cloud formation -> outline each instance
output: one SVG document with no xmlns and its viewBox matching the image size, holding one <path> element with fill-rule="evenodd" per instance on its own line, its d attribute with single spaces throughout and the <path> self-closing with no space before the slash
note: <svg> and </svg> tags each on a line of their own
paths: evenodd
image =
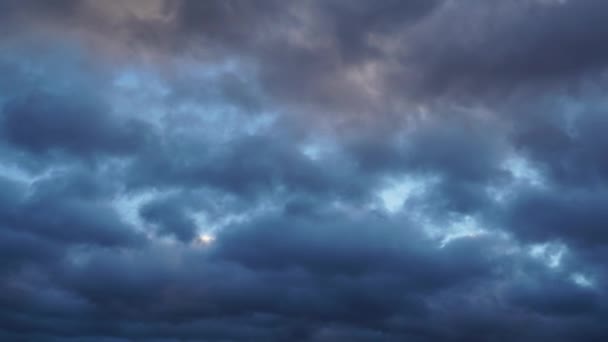
<svg viewBox="0 0 608 342">
<path fill-rule="evenodd" d="M 431 1 L 247 1 L 133 0 L 121 1 L 0 1 L 0 276 L 0 341 L 604 341 L 608 306 L 606 283 L 608 178 L 605 88 L 608 25 L 603 19 L 607 4 L 601 0 Z"/>
</svg>

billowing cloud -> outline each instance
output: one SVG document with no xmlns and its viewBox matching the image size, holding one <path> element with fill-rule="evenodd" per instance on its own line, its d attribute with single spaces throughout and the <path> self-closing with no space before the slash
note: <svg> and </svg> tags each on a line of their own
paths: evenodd
<svg viewBox="0 0 608 342">
<path fill-rule="evenodd" d="M 608 149 L 605 91 L 606 50 L 602 45 L 608 29 L 601 17 L 607 5 L 601 0 L 431 1 L 244 1 L 134 0 L 120 1 L 0 1 L 0 324 L 1 341 L 540 341 L 604 341 L 608 306 L 606 289 Z"/>
</svg>

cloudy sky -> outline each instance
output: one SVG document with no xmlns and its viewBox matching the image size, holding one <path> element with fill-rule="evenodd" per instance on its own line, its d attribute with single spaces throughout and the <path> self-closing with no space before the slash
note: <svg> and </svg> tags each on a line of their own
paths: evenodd
<svg viewBox="0 0 608 342">
<path fill-rule="evenodd" d="M 156 341 L 606 341 L 608 337 L 608 129 L 608 1 L 600 0 L 125 0 L 0 0 L 0 341 L 74 341 L 97 342 Z"/>
</svg>

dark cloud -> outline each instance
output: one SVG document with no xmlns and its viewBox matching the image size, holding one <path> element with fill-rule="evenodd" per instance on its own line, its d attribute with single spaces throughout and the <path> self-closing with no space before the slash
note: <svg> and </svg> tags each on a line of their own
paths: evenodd
<svg viewBox="0 0 608 342">
<path fill-rule="evenodd" d="M 576 185 L 580 186 L 605 183 L 607 165 L 602 157 L 608 147 L 607 141 L 601 132 L 608 126 L 605 116 L 606 109 L 602 102 L 596 100 L 595 91 L 581 99 L 559 94 L 558 100 L 533 106 L 523 106 L 520 114 L 516 117 L 527 116 L 528 120 L 517 123 L 514 127 L 513 138 L 515 146 L 537 163 L 549 179 L 561 184 Z"/>
<path fill-rule="evenodd" d="M 316 162 L 302 152 L 297 142 L 286 136 L 271 133 L 263 136 L 245 135 L 219 145 L 197 137 L 190 139 L 183 136 L 167 139 L 163 145 L 140 155 L 129 171 L 131 184 L 136 187 L 153 185 L 159 187 L 183 186 L 194 187 L 210 187 L 245 197 L 255 197 L 261 193 L 273 192 L 283 188 L 287 191 L 306 194 L 325 195 L 330 197 L 351 195 L 355 197 L 364 195 L 364 189 L 353 179 L 358 170 L 340 164 L 341 160 L 330 155 L 324 163 Z"/>
<path fill-rule="evenodd" d="M 606 10 L 606 2 L 594 0 L 572 1 L 514 1 L 501 4 L 474 0 L 454 3 L 447 7 L 422 30 L 421 36 L 416 39 L 418 45 L 407 58 L 417 67 L 424 84 L 433 91 L 476 94 L 498 89 L 509 90 L 522 86 L 534 87 L 539 84 L 544 87 L 563 86 L 561 80 L 578 81 L 582 75 L 596 78 L 604 68 L 608 51 L 600 46 L 608 33 L 608 29 L 599 14 Z"/>
<path fill-rule="evenodd" d="M 322 208 L 315 214 L 288 216 L 282 219 L 264 219 L 260 222 L 254 222 L 252 226 L 228 230 L 222 241 L 218 242 L 223 256 L 255 268 L 268 269 L 278 269 L 303 268 L 309 272 L 316 272 L 333 275 L 346 274 L 357 275 L 378 272 L 382 273 L 405 272 L 409 274 L 410 286 L 429 289 L 435 285 L 440 285 L 444 281 L 448 284 L 452 283 L 450 271 L 465 273 L 452 275 L 457 279 L 468 273 L 474 275 L 478 270 L 482 270 L 485 256 L 457 255 L 460 251 L 456 245 L 445 249 L 446 258 L 436 255 L 433 249 L 427 250 L 432 241 L 425 240 L 403 217 L 399 225 L 380 217 L 373 217 L 362 220 L 347 220 L 343 222 L 335 222 L 338 213 Z M 450 262 L 467 264 L 467 267 L 451 267 Z M 434 267 L 423 267 L 426 262 L 433 263 Z M 418 250 L 417 245 L 425 246 L 422 250 Z M 435 270 L 441 273 L 434 275 Z"/>
<path fill-rule="evenodd" d="M 522 236 L 536 241 L 563 240 L 573 244 L 586 246 L 603 245 L 607 236 L 604 228 L 605 212 L 602 205 L 605 201 L 606 194 L 602 191 L 561 190 L 522 191 L 513 202 L 508 214 L 508 226 Z"/>
<path fill-rule="evenodd" d="M 86 186 L 107 186 L 107 184 L 85 184 L 86 181 L 93 182 L 98 180 L 89 179 L 82 181 L 78 176 L 71 173 L 67 175 L 73 183 L 69 183 L 62 186 L 57 184 L 44 184 L 48 182 L 62 182 L 61 176 L 56 176 L 30 185 L 27 193 L 22 192 L 14 194 L 8 202 L 2 204 L 2 215 L 5 229 L 14 230 L 17 235 L 22 234 L 29 234 L 64 243 L 74 243 L 95 244 L 113 246 L 136 243 L 140 239 L 134 229 L 123 221 L 111 206 L 98 197 L 90 193 L 96 189 L 87 189 Z"/>
<path fill-rule="evenodd" d="M 142 123 L 134 121 L 121 122 L 104 113 L 104 107 L 101 103 L 81 97 L 79 99 L 69 100 L 51 95 L 34 93 L 22 99 L 17 99 L 6 104 L 3 111 L 3 126 L 4 134 L 9 142 L 33 153 L 47 153 L 55 150 L 85 156 L 93 156 L 99 153 L 122 154 L 132 152 L 142 143 L 143 135 L 147 127 Z"/>
<path fill-rule="evenodd" d="M 161 200 L 156 200 L 145 205 L 140 211 L 140 215 L 146 220 L 154 225 L 157 225 L 157 229 L 160 235 L 173 235 L 184 242 L 192 241 L 196 234 L 197 230 L 195 221 L 183 209 L 184 204 L 172 198 Z"/>
<path fill-rule="evenodd" d="M 514 303 L 531 311 L 543 314 L 549 314 L 553 316 L 557 316 L 566 315 L 566 316 L 591 314 L 596 313 L 600 314 L 602 302 L 599 294 L 589 289 L 582 288 L 571 282 L 566 282 L 561 279 L 552 279 L 549 275 L 548 279 L 544 278 L 526 281 L 510 291 L 510 295 Z"/>
<path fill-rule="evenodd" d="M 605 59 L 603 13 L 607 7 L 601 0 L 429 1 L 143 1 L 0 1 L 0 181 L 0 340 L 17 341 L 598 341 L 606 340 L 607 296 L 606 179 Z"/>
<path fill-rule="evenodd" d="M 50 260 L 58 259 L 61 255 L 60 246 L 52 242 L 28 232 L 23 232 L 11 230 L 7 227 L 2 227 L 2 243 L 1 241 L 2 251 L 0 254 L 2 257 L 2 274 L 13 272 L 25 266 L 33 264 L 44 264 Z"/>
<path fill-rule="evenodd" d="M 312 339 L 316 335 L 328 334 L 329 324 L 348 327 L 366 324 L 383 331 L 388 336 L 401 334 L 386 324 L 392 316 L 398 314 L 406 317 L 427 316 L 428 308 L 424 298 L 435 292 L 455 286 L 484 275 L 490 266 L 489 259 L 465 253 L 470 246 L 453 245 L 445 249 L 430 246 L 430 241 L 418 241 L 421 237 L 408 239 L 408 228 L 377 220 L 375 230 L 361 222 L 349 227 L 349 221 L 342 222 L 339 231 L 350 229 L 349 235 L 339 234 L 333 229 L 320 229 L 328 217 L 317 220 L 305 227 L 281 227 L 270 225 L 266 219 L 257 220 L 246 227 L 238 227 L 218 236 L 220 244 L 197 250 L 188 248 L 177 250 L 158 247 L 122 254 L 106 251 L 82 252 L 81 261 L 66 261 L 50 278 L 68 293 L 95 308 L 89 315 L 111 321 L 115 317 L 126 317 L 141 324 L 161 324 L 150 330 L 125 327 L 131 337 L 170 336 L 186 338 L 206 327 L 205 321 L 219 317 L 235 323 L 244 318 L 244 328 L 227 330 L 216 324 L 219 336 L 237 339 L 251 337 L 246 326 L 250 324 L 266 330 L 259 332 L 274 340 L 287 336 L 298 339 Z M 91 334 L 117 334 L 115 322 L 108 325 L 96 323 L 89 326 L 84 318 L 73 317 L 74 329 L 87 331 Z M 56 329 L 58 334 L 66 334 L 70 327 L 60 324 Z M 177 326 L 164 328 L 161 322 L 171 322 Z M 181 331 L 173 330 L 190 324 L 195 326 Z M 277 332 L 269 328 L 278 323 L 281 328 Z M 400 241 L 410 247 L 401 250 Z M 277 262 L 287 267 L 275 268 Z M 389 234 L 373 234 L 387 230 Z M 373 236 L 375 241 L 366 242 Z M 353 258 L 348 257 L 351 249 Z"/>
<path fill-rule="evenodd" d="M 4 24 L 9 23 L 15 25 L 23 24 L 25 21 L 35 19 L 42 20 L 49 19 L 56 20 L 62 18 L 69 18 L 76 13 L 79 4 L 79 0 L 60 0 L 52 4 L 47 3 L 34 0 L 26 0 L 22 1 L 14 0 L 5 0 L 0 5 L 0 17 Z"/>
</svg>

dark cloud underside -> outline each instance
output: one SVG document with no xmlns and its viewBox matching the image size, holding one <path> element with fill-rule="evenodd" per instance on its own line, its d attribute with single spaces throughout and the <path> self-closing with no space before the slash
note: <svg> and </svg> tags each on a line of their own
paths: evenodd
<svg viewBox="0 0 608 342">
<path fill-rule="evenodd" d="M 608 4 L 602 0 L 264 1 L 225 0 L 25 1 L 0 0 L 0 341 L 606 341 L 608 258 L 608 161 L 606 82 L 608 25 L 604 19 Z"/>
</svg>

